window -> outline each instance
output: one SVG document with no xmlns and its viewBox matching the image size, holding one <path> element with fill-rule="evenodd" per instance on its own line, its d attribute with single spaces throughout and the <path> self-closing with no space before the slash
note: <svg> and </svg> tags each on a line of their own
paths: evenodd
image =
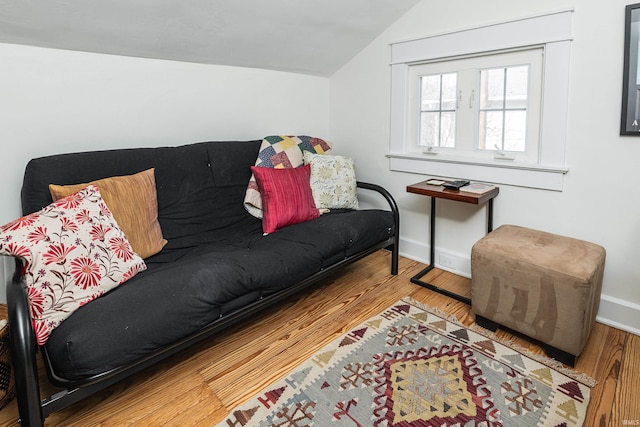
<svg viewBox="0 0 640 427">
<path fill-rule="evenodd" d="M 482 159 L 517 160 L 521 162 L 536 163 L 538 158 L 542 49 L 534 48 L 521 51 L 486 54 L 467 58 L 412 65 L 409 70 L 409 90 L 420 99 L 410 102 L 408 110 L 411 133 L 408 135 L 406 151 L 420 153 L 426 151 L 431 154 L 442 153 L 454 156 Z"/>
<path fill-rule="evenodd" d="M 566 138 L 571 11 L 565 11 L 437 36 L 392 44 L 392 88 L 390 158 L 391 169 L 434 176 L 450 177 L 557 190 L 562 190 L 562 177 L 568 170 L 564 161 Z"/>
</svg>

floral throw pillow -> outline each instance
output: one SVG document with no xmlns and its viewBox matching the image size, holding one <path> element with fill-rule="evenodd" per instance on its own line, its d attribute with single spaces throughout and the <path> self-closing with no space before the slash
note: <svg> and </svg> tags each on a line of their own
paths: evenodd
<svg viewBox="0 0 640 427">
<path fill-rule="evenodd" d="M 144 261 L 135 253 L 108 208 L 95 185 L 89 185 L 81 191 L 61 199 L 40 210 L 0 227 L 0 254 L 21 258 L 25 263 L 25 278 L 33 326 L 38 344 L 44 345 L 50 334 L 55 328 L 81 306 L 86 304 L 127 280 L 146 268 Z"/>
<path fill-rule="evenodd" d="M 353 159 L 337 155 L 320 155 L 304 152 L 304 163 L 310 165 L 311 171 L 310 184 L 317 209 L 359 209 L 357 195 L 357 183 L 354 163 Z"/>
</svg>

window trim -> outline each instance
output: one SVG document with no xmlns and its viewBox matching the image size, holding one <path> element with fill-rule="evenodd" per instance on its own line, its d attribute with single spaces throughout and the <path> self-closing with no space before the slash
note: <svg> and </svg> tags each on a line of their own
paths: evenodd
<svg viewBox="0 0 640 427">
<path fill-rule="evenodd" d="M 422 38 L 399 42 L 391 44 L 391 105 L 390 150 L 389 154 L 391 170 L 446 177 L 458 177 L 482 181 L 561 191 L 563 184 L 563 177 L 568 171 L 565 161 L 567 131 L 568 104 L 572 9 L 561 11 Z M 538 45 L 544 48 L 541 122 L 539 164 L 519 164 L 515 162 L 506 163 L 502 160 L 489 160 L 457 159 L 453 156 L 426 154 L 412 154 L 405 151 L 408 135 L 408 102 L 409 70 L 411 65 L 422 62 L 515 48 L 519 49 Z"/>
</svg>

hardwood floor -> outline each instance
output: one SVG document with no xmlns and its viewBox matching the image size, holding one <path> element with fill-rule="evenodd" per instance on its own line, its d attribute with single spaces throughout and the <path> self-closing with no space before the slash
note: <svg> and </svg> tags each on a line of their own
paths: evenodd
<svg viewBox="0 0 640 427">
<path fill-rule="evenodd" d="M 407 296 L 455 315 L 466 325 L 474 324 L 469 306 L 410 283 L 409 278 L 425 266 L 408 259 L 401 259 L 399 276 L 389 276 L 390 253 L 380 251 L 344 269 L 312 290 L 305 291 L 277 307 L 194 348 L 189 352 L 171 358 L 67 409 L 50 415 L 46 421 L 46 426 L 116 426 L 129 425 L 212 426 L 223 419 L 229 411 L 286 374 L 324 345 L 403 297 Z M 640 421 L 639 386 L 640 370 L 640 337 L 597 323 L 574 369 L 595 378 L 599 383 L 593 388 L 585 426 L 608 426 L 637 425 Z M 434 270 L 424 279 L 460 293 L 470 294 L 470 280 L 439 270 Z M 0 412 L 0 426 L 17 425 L 17 406 L 15 400 Z M 542 353 L 540 348 L 520 338 L 513 337 L 517 343 L 536 353 Z M 511 337 L 506 332 L 498 331 L 498 337 Z"/>
</svg>

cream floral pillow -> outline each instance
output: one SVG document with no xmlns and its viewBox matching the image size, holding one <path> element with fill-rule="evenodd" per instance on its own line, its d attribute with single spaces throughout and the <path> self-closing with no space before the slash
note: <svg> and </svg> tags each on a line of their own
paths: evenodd
<svg viewBox="0 0 640 427">
<path fill-rule="evenodd" d="M 21 258 L 25 263 L 25 276 L 32 321 L 38 344 L 43 345 L 55 328 L 81 306 L 93 300 L 147 268 L 144 262 L 134 251 L 119 227 L 95 185 L 90 185 L 81 191 L 56 201 L 41 210 L 0 227 L 0 254 Z"/>
<path fill-rule="evenodd" d="M 317 209 L 358 209 L 357 188 L 357 184 L 355 172 L 355 167 L 353 159 L 337 155 L 322 155 L 305 152 L 304 157 L 305 164 L 309 164 L 311 168 L 310 184 Z"/>
</svg>

